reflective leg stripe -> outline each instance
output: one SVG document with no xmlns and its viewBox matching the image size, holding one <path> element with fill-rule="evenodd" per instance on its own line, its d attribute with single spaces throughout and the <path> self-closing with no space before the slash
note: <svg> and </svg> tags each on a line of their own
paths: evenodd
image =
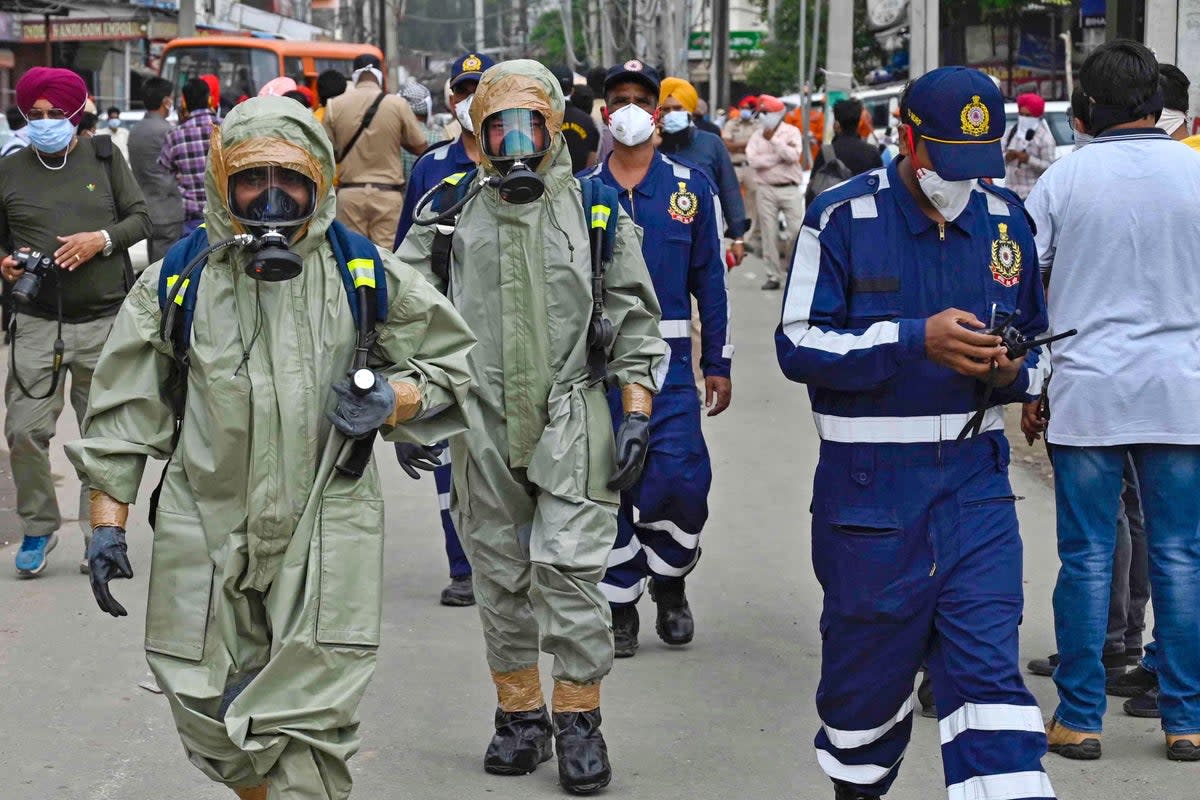
<svg viewBox="0 0 1200 800">
<path fill-rule="evenodd" d="M 900 762 L 903 758 L 903 753 L 895 763 L 889 766 L 881 766 L 873 764 L 859 765 L 845 765 L 830 753 L 824 750 L 817 749 L 817 759 L 822 769 L 831 779 L 843 781 L 862 786 L 868 786 L 882 781 Z M 951 796 L 950 800 L 968 800 L 965 796 L 958 799 Z M 979 800 L 977 797 L 969 800 Z"/>
<path fill-rule="evenodd" d="M 693 534 L 685 532 L 675 523 L 665 520 L 650 522 L 643 522 L 639 520 L 635 523 L 638 528 L 668 533 L 676 543 L 689 550 L 695 550 L 698 546 L 700 534 Z"/>
<path fill-rule="evenodd" d="M 966 730 L 987 731 L 999 731 L 1044 732 L 1045 726 L 1038 706 L 1025 705 L 967 703 L 939 721 L 941 744 L 945 746 Z"/>
<path fill-rule="evenodd" d="M 602 581 L 598 586 L 608 602 L 613 603 L 627 603 L 636 602 L 645 591 L 648 585 L 648 578 L 643 578 L 631 587 L 618 587 Z"/>
<path fill-rule="evenodd" d="M 439 507 L 441 511 L 448 511 L 450 507 L 450 492 L 438 494 Z"/>
<path fill-rule="evenodd" d="M 1041 394 L 1044 388 L 1049 369 L 1047 354 L 1043 353 L 1034 367 L 1027 370 L 1029 379 L 1026 394 L 1032 396 L 1036 396 Z"/>
<path fill-rule="evenodd" d="M 635 534 L 628 544 L 620 548 L 614 548 L 610 553 L 607 563 L 608 568 L 625 563 L 634 558 L 643 547 Z"/>
<path fill-rule="evenodd" d="M 865 730 L 848 730 L 836 729 L 823 722 L 823 729 L 832 745 L 839 749 L 852 749 L 862 747 L 877 741 L 914 711 L 914 701 L 911 694 L 906 701 L 892 717 L 879 726 Z"/>
<path fill-rule="evenodd" d="M 684 577 L 692 570 L 699 556 L 698 549 L 688 564 L 682 567 L 675 567 L 660 557 L 649 545 L 643 545 L 643 551 L 652 574 L 663 577 Z"/>
<path fill-rule="evenodd" d="M 954 440 L 971 417 L 972 413 L 903 417 L 842 417 L 814 412 L 814 420 L 821 440 L 848 443 L 915 443 Z M 1003 409 L 998 406 L 988 409 L 984 416 L 981 432 L 1004 429 Z"/>
<path fill-rule="evenodd" d="M 680 338 L 690 338 L 690 319 L 684 320 L 661 320 L 659 323 L 660 336 L 665 339 Z"/>
<path fill-rule="evenodd" d="M 973 777 L 965 781 L 947 787 L 948 800 L 1025 800 L 1029 798 L 1056 798 L 1047 775 L 1040 771 L 1021 772 Z"/>
<path fill-rule="evenodd" d="M 440 466 L 450 466 L 452 462 L 451 459 L 451 454 L 448 446 L 443 448 L 440 455 Z"/>
</svg>

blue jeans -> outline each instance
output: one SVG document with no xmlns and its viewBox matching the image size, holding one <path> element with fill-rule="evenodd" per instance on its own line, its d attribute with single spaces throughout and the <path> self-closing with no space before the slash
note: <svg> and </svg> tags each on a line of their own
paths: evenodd
<svg viewBox="0 0 1200 800">
<path fill-rule="evenodd" d="M 1055 715 L 1067 728 L 1098 733 L 1106 706 L 1105 674 L 1101 661 L 1108 618 L 1113 550 L 1116 545 L 1116 520 L 1126 453 L 1131 454 L 1139 483 L 1148 543 L 1150 580 L 1155 606 L 1157 657 L 1163 730 L 1173 734 L 1200 733 L 1200 614 L 1195 613 L 1200 606 L 1200 447 L 1146 444 L 1108 447 L 1054 447 L 1059 557 L 1062 563 L 1054 595 L 1056 636 L 1061 663 L 1054 676 L 1061 702 Z"/>
</svg>

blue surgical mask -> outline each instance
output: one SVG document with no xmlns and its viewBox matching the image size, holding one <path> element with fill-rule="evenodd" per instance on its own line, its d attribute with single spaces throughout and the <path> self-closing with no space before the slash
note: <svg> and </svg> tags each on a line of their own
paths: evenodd
<svg viewBox="0 0 1200 800">
<path fill-rule="evenodd" d="M 744 108 L 739 111 L 739 115 L 740 119 L 744 121 L 748 121 L 753 117 L 753 113 L 749 108 Z"/>
<path fill-rule="evenodd" d="M 121 123 L 120 118 L 111 118 L 107 120 L 107 125 L 109 128 L 114 130 L 120 127 Z"/>
<path fill-rule="evenodd" d="M 68 119 L 37 119 L 28 122 L 30 142 L 34 148 L 43 153 L 52 154 L 65 150 L 70 143 L 76 131 L 76 126 Z"/>
<path fill-rule="evenodd" d="M 668 134 L 674 134 L 684 131 L 691 123 L 691 115 L 686 111 L 679 110 L 669 112 L 662 117 L 662 127 L 664 132 Z"/>
</svg>

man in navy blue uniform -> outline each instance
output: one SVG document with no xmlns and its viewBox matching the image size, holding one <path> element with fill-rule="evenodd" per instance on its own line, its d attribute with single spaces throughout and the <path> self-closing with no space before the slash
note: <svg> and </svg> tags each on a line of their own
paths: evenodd
<svg viewBox="0 0 1200 800">
<path fill-rule="evenodd" d="M 419 158 L 408 178 L 403 207 L 394 242 L 394 249 L 398 249 L 412 225 L 416 207 L 427 192 L 451 175 L 471 171 L 479 160 L 479 145 L 471 126 L 468 109 L 482 73 L 495 63 L 490 57 L 482 54 L 467 53 L 456 60 L 451 66 L 449 106 L 462 126 L 461 135 L 452 140 L 434 145 Z M 450 568 L 450 583 L 442 592 L 440 602 L 448 606 L 469 606 L 474 604 L 472 572 L 449 512 L 451 477 L 450 455 L 447 447 L 442 451 L 441 464 L 434 472 L 446 550 Z M 404 448 L 397 445 L 398 452 Z"/>
<path fill-rule="evenodd" d="M 725 411 L 731 399 L 729 317 L 714 188 L 703 171 L 658 153 L 653 142 L 660 80 L 653 69 L 636 60 L 611 68 L 605 80 L 606 120 L 615 138 L 611 155 L 601 164 L 581 175 L 598 178 L 618 190 L 622 206 L 643 232 L 643 253 L 662 309 L 661 334 L 671 348 L 668 376 L 652 412 L 649 449 L 640 481 L 623 494 L 618 516 L 618 534 L 601 587 L 612 608 L 616 657 L 632 657 L 638 648 L 639 619 L 636 604 L 648 584 L 657 606 L 656 633 L 668 645 L 683 645 L 693 640 L 694 620 L 685 595 L 685 579 L 699 560 L 699 536 L 708 516 L 707 497 L 712 480 L 711 465 L 701 429 L 701 408 L 691 362 L 690 320 L 693 296 L 697 300 L 702 328 L 701 366 L 705 381 L 705 403 L 710 417 Z M 610 398 L 616 424 L 622 419 L 620 398 L 613 392 Z"/>
<path fill-rule="evenodd" d="M 977 178 L 1003 176 L 1004 99 L 990 79 L 976 70 L 947 66 L 913 81 L 901 100 L 901 159 L 822 193 L 808 211 L 797 241 L 776 343 L 779 364 L 788 378 L 808 385 L 821 446 L 813 492 L 812 550 L 815 571 L 824 591 L 822 673 L 816 699 L 822 724 L 815 741 L 819 763 L 835 783 L 837 800 L 879 798 L 891 788 L 912 729 L 914 675 L 926 663 L 932 680 L 949 798 L 1054 798 L 1040 761 L 1048 746 L 1041 714 L 1018 671 L 1018 626 L 1022 610 L 1022 549 L 1011 486 L 1001 404 L 1033 399 L 1041 389 L 1044 368 L 1036 350 L 1012 361 L 984 320 L 1014 313 L 1016 328 L 1029 337 L 1046 329 L 1046 310 L 1031 227 L 1016 196 Z M 976 435 L 959 436 L 980 406 L 987 406 Z"/>
</svg>

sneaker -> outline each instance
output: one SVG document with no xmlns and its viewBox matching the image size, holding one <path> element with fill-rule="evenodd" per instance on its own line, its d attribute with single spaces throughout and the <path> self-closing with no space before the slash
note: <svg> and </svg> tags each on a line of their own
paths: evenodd
<svg viewBox="0 0 1200 800">
<path fill-rule="evenodd" d="M 18 575 L 22 577 L 34 577 L 43 572 L 46 566 L 48 553 L 54 549 L 58 542 L 58 537 L 56 533 L 44 536 L 25 536 L 15 558 L 15 564 Z"/>
<path fill-rule="evenodd" d="M 467 607 L 475 604 L 472 575 L 458 577 L 453 577 L 440 596 L 441 605 L 453 607 Z"/>
<path fill-rule="evenodd" d="M 1157 676 L 1140 665 L 1131 670 L 1108 679 L 1105 688 L 1108 695 L 1123 697 L 1136 697 L 1158 687 Z"/>
<path fill-rule="evenodd" d="M 777 290 L 781 288 L 781 284 L 780 281 L 774 278 L 768 278 L 761 287 L 762 290 L 767 291 Z"/>
<path fill-rule="evenodd" d="M 1142 694 L 1125 701 L 1123 707 L 1126 714 L 1137 718 L 1160 718 L 1161 716 L 1158 705 L 1159 689 L 1155 687 Z"/>
<path fill-rule="evenodd" d="M 1027 669 L 1029 673 L 1037 676 L 1048 677 L 1052 676 L 1060 661 L 1059 657 L 1057 653 L 1053 653 L 1047 657 L 1032 660 L 1028 662 Z"/>
</svg>

